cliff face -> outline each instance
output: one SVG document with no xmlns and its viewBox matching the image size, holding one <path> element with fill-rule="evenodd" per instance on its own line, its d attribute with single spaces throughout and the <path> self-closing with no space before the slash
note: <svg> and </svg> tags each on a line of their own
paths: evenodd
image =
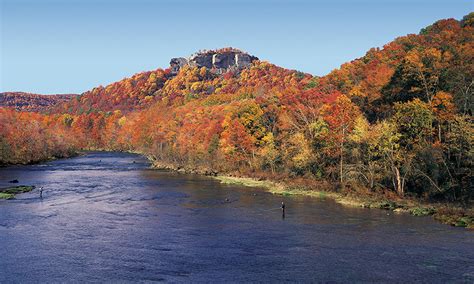
<svg viewBox="0 0 474 284">
<path fill-rule="evenodd" d="M 215 73 L 220 74 L 230 71 L 239 71 L 251 65 L 253 61 L 258 60 L 258 58 L 236 49 L 229 48 L 218 50 L 201 52 L 194 54 L 188 58 L 172 58 L 170 62 L 171 72 L 176 74 L 182 66 L 188 65 L 192 67 L 205 67 Z"/>
</svg>

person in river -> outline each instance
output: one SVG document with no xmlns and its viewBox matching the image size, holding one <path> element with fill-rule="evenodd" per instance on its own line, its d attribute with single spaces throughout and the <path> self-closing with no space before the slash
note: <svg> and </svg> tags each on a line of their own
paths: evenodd
<svg viewBox="0 0 474 284">
<path fill-rule="evenodd" d="M 42 200 L 43 196 L 43 187 L 40 187 L 39 191 L 40 193 L 40 197 Z"/>
<path fill-rule="evenodd" d="M 285 204 L 282 200 L 281 206 L 282 214 L 282 218 L 285 218 Z"/>
</svg>

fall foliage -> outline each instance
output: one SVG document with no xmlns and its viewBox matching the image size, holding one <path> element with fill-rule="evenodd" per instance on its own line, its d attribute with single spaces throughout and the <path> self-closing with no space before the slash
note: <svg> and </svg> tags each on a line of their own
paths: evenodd
<svg viewBox="0 0 474 284">
<path fill-rule="evenodd" d="M 19 92 L 6 92 L 4 93 L 0 93 L 0 107 L 12 108 L 21 111 L 31 111 L 36 112 L 45 111 L 51 107 L 60 103 L 68 101 L 78 95 L 72 94 L 48 95 L 43 95 L 27 93 Z"/>
<path fill-rule="evenodd" d="M 441 20 L 422 30 L 420 34 L 401 37 L 383 47 L 369 50 L 365 56 L 343 65 L 326 76 L 320 77 L 282 68 L 266 62 L 254 61 L 249 69 L 217 75 L 204 68 L 185 66 L 175 75 L 163 69 L 141 73 L 104 87 L 100 86 L 66 102 L 58 104 L 41 113 L 28 113 L 0 108 L 0 164 L 25 163 L 56 157 L 67 156 L 80 149 L 98 149 L 141 152 L 163 162 L 190 168 L 205 168 L 223 172 L 255 173 L 329 181 L 341 190 L 356 190 L 363 188 L 373 192 L 393 192 L 401 196 L 409 195 L 427 199 L 468 203 L 473 199 L 472 180 L 474 131 L 472 118 L 474 79 L 474 28 L 472 12 L 462 20 Z"/>
</svg>

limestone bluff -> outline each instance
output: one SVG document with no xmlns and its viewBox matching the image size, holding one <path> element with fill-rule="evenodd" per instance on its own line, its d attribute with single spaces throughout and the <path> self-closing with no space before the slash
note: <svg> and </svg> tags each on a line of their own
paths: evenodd
<svg viewBox="0 0 474 284">
<path fill-rule="evenodd" d="M 253 61 L 259 60 L 258 58 L 238 49 L 232 48 L 224 48 L 222 49 L 205 51 L 201 51 L 194 54 L 187 58 L 181 57 L 171 59 L 170 64 L 172 74 L 177 74 L 178 72 L 183 66 L 188 65 L 192 67 L 199 67 L 197 68 L 205 67 L 215 74 L 222 74 L 229 71 L 238 72 L 245 68 L 249 67 Z"/>
</svg>

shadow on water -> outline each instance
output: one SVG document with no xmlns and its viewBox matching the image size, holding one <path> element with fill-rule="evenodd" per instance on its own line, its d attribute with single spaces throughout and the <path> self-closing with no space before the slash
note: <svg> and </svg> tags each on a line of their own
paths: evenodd
<svg viewBox="0 0 474 284">
<path fill-rule="evenodd" d="M 222 184 L 210 178 L 194 175 L 186 175 L 150 169 L 147 160 L 137 155 L 121 153 L 92 152 L 85 156 L 37 165 L 0 168 L 0 186 L 8 185 L 9 180 L 18 179 L 20 183 L 45 187 L 42 200 L 37 191 L 19 195 L 16 200 L 0 201 L 0 283 L 8 282 L 121 281 L 189 281 L 237 282 L 260 281 L 267 282 L 284 281 L 307 282 L 315 281 L 362 282 L 474 282 L 474 240 L 472 232 L 435 223 L 429 218 L 415 218 L 410 216 L 389 214 L 385 211 L 342 207 L 330 201 L 312 198 L 275 196 L 256 189 Z M 286 206 L 284 219 L 280 206 L 283 200 Z"/>
</svg>

